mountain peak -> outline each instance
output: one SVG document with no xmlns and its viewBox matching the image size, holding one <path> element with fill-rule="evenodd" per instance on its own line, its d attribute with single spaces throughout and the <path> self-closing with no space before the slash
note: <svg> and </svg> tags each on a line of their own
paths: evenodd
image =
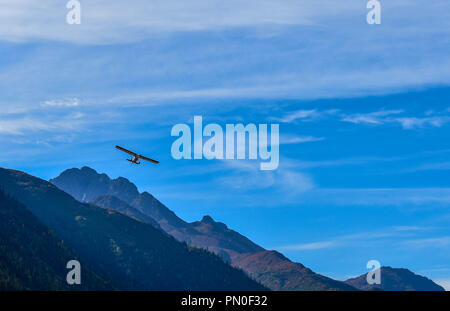
<svg viewBox="0 0 450 311">
<path fill-rule="evenodd" d="M 120 177 L 116 179 L 111 179 L 108 175 L 99 173 L 95 170 L 87 166 L 85 166 L 80 169 L 74 168 L 66 170 L 57 177 L 49 181 L 59 188 L 70 194 L 80 201 L 89 201 L 100 195 L 109 194 L 113 195 L 126 202 L 129 202 L 135 199 L 139 194 L 137 187 L 127 179 L 123 177 Z"/>
<path fill-rule="evenodd" d="M 221 230 L 224 231 L 228 230 L 228 229 L 227 225 L 221 222 L 218 222 L 214 220 L 211 216 L 207 215 L 206 215 L 202 217 L 201 223 L 205 224 L 210 225 L 217 230 Z"/>
<path fill-rule="evenodd" d="M 350 279 L 344 282 L 355 287 L 361 290 L 375 290 L 398 291 L 443 291 L 443 288 L 424 276 L 418 275 L 405 268 L 395 268 L 387 266 L 380 267 L 381 273 L 381 285 L 369 285 L 366 280 L 367 276 L 367 273 L 355 278 Z"/>
<path fill-rule="evenodd" d="M 85 166 L 80 169 L 75 168 L 64 171 L 57 177 L 49 181 L 60 189 L 70 194 L 79 201 L 86 202 L 91 202 L 102 196 L 112 196 L 132 207 L 138 211 L 155 220 L 163 222 L 162 227 L 169 231 L 168 226 L 174 226 L 181 227 L 185 225 L 185 222 L 179 218 L 152 195 L 147 192 L 140 193 L 136 185 L 124 177 L 119 177 L 115 179 L 111 179 L 108 175 L 99 173 L 90 167 Z M 112 204 L 120 206 L 122 204 Z"/>
<path fill-rule="evenodd" d="M 96 170 L 91 168 L 92 167 L 84 166 L 80 169 L 82 171 L 89 172 L 97 174 L 97 171 Z M 75 170 L 77 169 L 75 168 L 74 168 Z"/>
<path fill-rule="evenodd" d="M 201 222 L 209 224 L 214 224 L 216 223 L 212 217 L 208 215 L 204 215 L 201 221 Z"/>
</svg>

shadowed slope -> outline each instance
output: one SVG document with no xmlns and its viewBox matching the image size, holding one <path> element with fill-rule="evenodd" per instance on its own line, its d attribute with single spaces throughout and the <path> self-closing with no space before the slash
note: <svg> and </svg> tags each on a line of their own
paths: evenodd
<svg viewBox="0 0 450 311">
<path fill-rule="evenodd" d="M 91 270 L 88 265 L 81 261 L 81 285 L 67 285 L 66 276 L 68 272 L 66 265 L 71 259 L 80 261 L 79 256 L 54 235 L 52 231 L 42 223 L 24 206 L 14 199 L 0 191 L 0 290 L 99 290 L 114 289 L 111 285 Z"/>
</svg>

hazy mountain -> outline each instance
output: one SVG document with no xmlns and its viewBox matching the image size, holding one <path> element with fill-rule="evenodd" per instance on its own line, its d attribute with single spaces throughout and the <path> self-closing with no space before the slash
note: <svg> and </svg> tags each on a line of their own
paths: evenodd
<svg viewBox="0 0 450 311">
<path fill-rule="evenodd" d="M 387 267 L 381 267 L 381 285 L 369 285 L 367 282 L 367 273 L 355 278 L 350 279 L 344 282 L 361 290 L 373 290 L 396 291 L 445 291 L 445 289 L 426 277 L 415 274 L 408 269 Z"/>
<path fill-rule="evenodd" d="M 200 221 L 188 223 L 177 217 L 175 213 L 170 210 L 149 193 L 139 193 L 136 186 L 124 178 L 110 179 L 106 174 L 99 174 L 91 168 L 85 167 L 81 169 L 70 169 L 65 171 L 59 176 L 51 181 L 54 185 L 80 199 L 88 199 L 102 195 L 109 195 L 116 196 L 134 208 L 157 221 L 162 229 L 180 241 L 199 247 L 205 248 L 212 251 L 234 266 L 244 269 L 247 273 L 266 286 L 275 290 L 354 290 L 354 288 L 346 284 L 315 273 L 309 269 L 298 263 L 294 263 L 280 254 L 272 251 L 268 251 L 237 232 L 230 229 L 224 224 L 213 220 L 210 216 L 206 216 Z M 113 209 L 117 209 L 120 207 L 107 206 L 100 203 L 100 205 Z"/>
<path fill-rule="evenodd" d="M 4 169 L 0 169 L 0 188 L 9 194 L 19 199 L 37 218 L 54 231 L 56 236 L 62 239 L 66 245 L 76 251 L 80 258 L 94 269 L 100 276 L 106 276 L 113 286 L 119 289 L 132 290 L 260 290 L 266 288 L 251 279 L 243 272 L 228 265 L 215 255 L 204 250 L 189 247 L 148 224 L 131 218 L 123 214 L 78 201 L 50 183 L 18 171 Z M 131 185 L 124 183 L 125 189 Z M 95 191 L 91 191 L 89 196 L 93 196 Z"/>
<path fill-rule="evenodd" d="M 129 202 L 136 198 L 139 194 L 137 187 L 125 178 L 110 179 L 106 174 L 99 174 L 94 170 L 88 167 L 84 167 L 81 169 L 70 169 L 63 172 L 58 179 L 50 180 L 50 182 L 72 195 L 76 200 L 83 202 L 89 201 L 101 195 L 112 195 L 120 199 L 125 202 Z M 70 179 L 70 183 L 63 182 Z"/>
<path fill-rule="evenodd" d="M 78 200 L 84 202 L 93 200 L 100 196 L 114 196 L 122 201 L 155 220 L 166 232 L 170 232 L 173 228 L 178 228 L 188 225 L 182 220 L 150 194 L 146 192 L 140 193 L 135 185 L 125 178 L 110 179 L 106 174 L 99 174 L 94 170 L 88 167 L 84 167 L 80 169 L 70 169 L 65 171 L 58 177 L 49 181 L 62 190 L 68 193 Z M 111 204 L 108 208 L 114 209 Z"/>
<path fill-rule="evenodd" d="M 54 236 L 53 232 L 40 221 L 22 204 L 0 191 L 0 290 L 99 290 L 114 289 L 110 284 L 95 273 L 69 248 L 63 242 Z M 69 271 L 65 265 L 71 260 L 80 260 L 82 267 L 80 285 L 67 285 L 66 276 Z"/>
</svg>

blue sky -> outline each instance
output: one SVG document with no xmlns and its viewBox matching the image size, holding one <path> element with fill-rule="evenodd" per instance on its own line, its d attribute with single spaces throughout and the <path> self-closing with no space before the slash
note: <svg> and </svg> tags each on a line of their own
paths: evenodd
<svg viewBox="0 0 450 311">
<path fill-rule="evenodd" d="M 82 1 L 82 25 L 67 25 L 65 21 L 66 7 L 59 1 L 0 1 L 0 119 L 0 166 L 24 170 L 45 179 L 54 177 L 64 169 L 88 165 L 113 177 L 124 176 L 153 194 L 183 218 L 193 222 L 207 213 L 267 248 L 275 249 L 319 272 L 341 279 L 365 273 L 367 260 L 377 259 L 384 265 L 409 268 L 444 284 L 450 284 L 450 139 L 450 26 L 448 1 L 382 1 L 382 24 L 374 26 L 366 23 L 365 1 L 235 1 L 134 1 L 133 6 L 123 1 Z M 260 172 L 258 161 L 173 160 L 169 151 L 174 140 L 169 131 L 177 123 L 191 123 L 195 115 L 203 116 L 204 123 L 280 123 L 280 165 L 276 171 Z M 159 159 L 160 166 L 131 167 L 113 147 L 117 143 Z"/>
</svg>

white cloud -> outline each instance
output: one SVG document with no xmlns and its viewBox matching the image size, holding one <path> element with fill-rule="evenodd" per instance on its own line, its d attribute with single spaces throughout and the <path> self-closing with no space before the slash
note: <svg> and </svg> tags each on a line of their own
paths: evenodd
<svg viewBox="0 0 450 311">
<path fill-rule="evenodd" d="M 285 166 L 294 169 L 301 169 L 320 168 L 338 166 L 351 166 L 362 165 L 370 163 L 379 162 L 388 162 L 399 161 L 407 159 L 409 157 L 355 157 L 351 158 L 348 158 L 332 160 L 313 161 L 309 161 L 299 160 L 293 159 L 283 158 L 283 162 Z"/>
<path fill-rule="evenodd" d="M 224 160 L 221 162 L 231 170 L 233 170 L 231 174 L 227 176 L 218 178 L 217 180 L 220 184 L 233 189 L 245 192 L 264 189 L 272 189 L 277 193 L 282 195 L 283 200 L 289 200 L 293 197 L 303 194 L 315 188 L 316 186 L 312 178 L 308 175 L 301 172 L 290 170 L 289 168 L 285 167 L 282 161 L 280 161 L 280 167 L 273 171 L 261 171 L 258 162 L 254 161 Z"/>
<path fill-rule="evenodd" d="M 366 207 L 375 206 L 384 207 L 386 206 L 401 207 L 412 209 L 424 207 L 441 206 L 448 206 L 450 203 L 450 188 L 354 188 L 336 189 L 328 188 L 317 188 L 310 191 L 298 198 L 296 204 L 334 205 L 347 207 L 352 206 Z"/>
<path fill-rule="evenodd" d="M 382 228 L 384 229 L 379 231 L 363 232 L 339 236 L 336 236 L 326 240 L 313 242 L 303 243 L 275 247 L 275 249 L 290 251 L 294 251 L 317 250 L 341 247 L 345 247 L 363 244 L 365 245 L 388 238 L 409 236 L 412 233 L 425 229 L 421 227 L 401 226 L 393 226 L 395 227 Z"/>
<path fill-rule="evenodd" d="M 81 1 L 81 10 L 82 16 L 80 25 L 67 25 L 66 20 L 67 9 L 64 2 L 55 0 L 38 1 L 32 0 L 0 0 L 0 36 L 3 40 L 20 41 L 38 39 L 45 39 L 81 43 L 115 43 L 135 41 L 151 37 L 166 32 L 211 30 L 230 27 L 242 27 L 266 25 L 287 25 L 310 24 L 319 16 L 331 16 L 339 12 L 343 14 L 357 8 L 355 1 L 351 4 L 345 3 L 336 6 L 332 0 L 323 0 L 319 6 L 315 0 L 299 0 L 295 1 L 281 0 L 276 2 L 268 0 L 250 0 L 246 1 L 232 0 L 225 1 L 219 0 L 192 0 L 188 1 L 170 0 L 156 0 L 152 1 L 138 0 L 132 2 L 99 0 L 95 1 Z"/>
<path fill-rule="evenodd" d="M 23 135 L 27 131 L 45 131 L 50 129 L 51 127 L 50 125 L 37 119 L 25 118 L 19 118 L 21 119 L 7 120 L 0 120 L 0 134 Z"/>
<path fill-rule="evenodd" d="M 420 231 L 424 229 L 423 227 L 415 226 L 394 226 L 393 229 L 397 231 Z"/>
<path fill-rule="evenodd" d="M 20 114 L 19 116 L 4 118 L 0 121 L 0 135 L 18 136 L 29 135 L 27 134 L 45 132 L 47 135 L 50 131 L 54 133 L 61 132 L 77 132 L 83 129 L 86 122 L 83 120 L 84 114 L 80 112 L 76 112 L 65 114 L 60 114 L 44 113 L 41 111 L 37 111 L 31 110 L 24 114 Z"/>
<path fill-rule="evenodd" d="M 330 248 L 335 247 L 339 244 L 335 241 L 324 241 L 320 242 L 317 242 L 300 244 L 290 245 L 278 247 L 279 250 L 289 250 L 293 251 L 304 250 L 316 250 Z"/>
<path fill-rule="evenodd" d="M 80 43 L 120 43 L 140 40 L 154 36 L 160 33 L 210 30 L 233 27 L 255 27 L 263 25 L 304 25 L 332 23 L 337 24 L 336 16 L 346 20 L 356 20 L 364 27 L 367 10 L 360 0 L 350 0 L 337 2 L 332 0 L 296 0 L 292 1 L 286 0 L 271 1 L 267 0 L 249 0 L 245 1 L 235 0 L 193 0 L 189 1 L 169 0 L 136 0 L 132 2 L 99 0 L 93 1 L 81 1 L 82 7 L 81 25 L 66 25 L 66 16 L 68 10 L 65 5 L 67 1 L 49 0 L 42 1 L 30 0 L 0 0 L 0 36 L 3 40 L 18 41 L 44 39 Z M 390 17 L 389 22 L 415 34 L 419 31 L 425 32 L 432 27 L 442 30 L 435 22 L 448 11 L 447 1 L 435 1 L 431 4 L 424 0 L 416 0 L 412 3 L 406 0 L 383 3 L 383 13 Z M 412 20 L 409 28 L 405 27 Z"/>
<path fill-rule="evenodd" d="M 76 98 L 72 98 L 74 99 L 62 100 L 48 100 L 42 103 L 41 106 L 46 107 L 76 107 L 80 105 L 80 100 Z"/>
<path fill-rule="evenodd" d="M 437 162 L 439 163 L 434 162 L 433 163 L 429 163 L 425 164 L 406 170 L 408 172 L 424 171 L 431 170 L 450 170 L 450 162 Z"/>
<path fill-rule="evenodd" d="M 301 143 L 314 142 L 326 140 L 325 139 L 324 137 L 304 136 L 284 136 L 280 138 L 280 144 L 296 144 Z"/>
<path fill-rule="evenodd" d="M 394 124 L 396 123 L 401 125 L 403 129 L 409 130 L 418 128 L 431 127 L 441 127 L 446 124 L 450 122 L 450 116 L 430 116 L 430 114 L 436 113 L 430 111 L 424 112 L 428 117 L 392 117 L 395 115 L 401 114 L 405 112 L 404 110 L 382 110 L 380 111 L 362 114 L 358 114 L 344 115 L 341 121 L 346 122 L 357 124 L 384 125 L 382 124 Z"/>
<path fill-rule="evenodd" d="M 446 291 L 450 291 L 450 280 L 448 279 L 437 279 L 433 280 L 434 282 L 443 287 Z"/>
<path fill-rule="evenodd" d="M 369 95 L 381 95 L 401 92 L 407 89 L 413 89 L 419 86 L 440 84 L 447 85 L 450 80 L 450 60 L 444 60 L 439 64 L 433 65 L 416 63 L 406 68 L 400 68 L 394 63 L 387 69 L 370 69 L 370 74 L 364 71 L 354 70 L 330 70 L 325 73 L 297 72 L 297 68 L 291 68 L 293 72 L 287 75 L 275 72 L 268 74 L 260 73 L 253 75 L 248 72 L 242 72 L 242 76 L 230 78 L 225 82 L 216 79 L 212 80 L 222 84 L 209 87 L 200 87 L 185 89 L 178 86 L 164 86 L 164 88 L 139 90 L 134 89 L 122 90 L 118 93 L 109 91 L 107 95 L 96 101 L 92 101 L 91 105 L 150 106 L 165 105 L 169 103 L 178 104 L 185 103 L 181 100 L 206 99 L 232 99 L 265 98 L 308 99 L 347 97 L 359 97 Z M 313 110 L 292 111 L 284 116 L 272 119 L 286 124 L 298 120 L 309 121 L 332 114 L 336 114 L 337 110 L 317 111 Z M 309 64 L 318 70 L 320 62 Z M 215 68 L 215 64 L 208 64 L 211 68 Z M 189 73 L 193 68 L 186 67 Z M 412 75 L 420 71 L 421 75 Z M 322 77 L 326 73 L 326 78 Z"/>
<path fill-rule="evenodd" d="M 450 247 L 450 236 L 441 236 L 443 237 L 438 237 L 428 238 L 409 240 L 404 242 L 404 244 L 410 247 L 419 248 L 445 248 L 445 249 Z"/>
<path fill-rule="evenodd" d="M 420 118 L 414 117 L 398 118 L 394 120 L 398 122 L 402 125 L 403 129 L 409 129 L 422 128 L 426 126 L 438 127 L 442 127 L 446 123 L 450 122 L 450 117 L 446 116 L 435 116 L 437 117 L 432 117 Z"/>
<path fill-rule="evenodd" d="M 288 114 L 281 118 L 275 119 L 281 122 L 283 122 L 287 123 L 300 119 L 310 119 L 318 116 L 319 115 L 317 111 L 318 110 L 312 109 L 314 110 L 300 110 L 292 112 Z"/>
<path fill-rule="evenodd" d="M 299 110 L 290 112 L 279 118 L 271 118 L 274 120 L 285 123 L 290 123 L 297 120 L 308 121 L 316 120 L 324 117 L 329 115 L 333 115 L 339 111 L 336 109 L 332 109 L 321 111 L 316 110 L 318 109 L 312 109 L 310 110 Z"/>
<path fill-rule="evenodd" d="M 355 114 L 344 116 L 341 121 L 348 122 L 358 124 L 362 123 L 369 124 L 373 124 L 378 125 L 387 122 L 387 119 L 383 117 L 398 114 L 405 112 L 402 110 L 380 110 L 382 111 L 378 111 L 364 114 Z"/>
<path fill-rule="evenodd" d="M 413 2 L 400 0 L 383 4 L 383 12 L 390 20 L 377 28 L 368 26 L 365 22 L 366 7 L 358 0 L 344 1 L 288 0 L 275 1 L 263 0 L 238 1 L 206 0 L 183 1 L 177 0 L 135 1 L 131 4 L 125 1 L 83 1 L 82 6 L 82 25 L 67 25 L 65 21 L 67 10 L 61 1 L 0 0 L 0 40 L 25 41 L 53 40 L 74 43 L 78 45 L 56 45 L 51 47 L 55 54 L 50 56 L 48 51 L 32 50 L 44 54 L 40 58 L 33 54 L 25 65 L 7 67 L 0 74 L 0 84 L 6 83 L 6 90 L 26 86 L 41 91 L 40 83 L 46 83 L 45 91 L 59 83 L 49 83 L 55 81 L 70 87 L 72 77 L 80 79 L 87 73 L 100 79 L 87 78 L 82 91 L 91 93 L 97 104 L 136 105 L 156 105 L 155 101 L 208 98 L 324 98 L 373 94 L 384 94 L 427 85 L 448 85 L 450 62 L 444 40 L 450 28 L 446 13 L 450 7 L 447 1 L 436 1 L 432 4 L 419 0 Z M 112 82 L 116 68 L 129 68 L 131 61 L 105 51 L 99 59 L 97 52 L 85 51 L 78 44 L 105 44 L 143 41 L 150 38 L 157 49 L 147 48 L 142 52 L 155 62 L 144 62 L 141 71 L 135 67 L 124 75 L 119 73 Z M 138 89 L 129 85 L 136 81 L 152 81 Z M 62 46 L 76 49 L 79 54 L 61 53 Z M 184 73 L 173 78 L 170 74 L 175 67 Z M 240 31 L 228 37 L 229 29 Z M 188 36 L 199 31 L 205 32 L 195 37 Z M 190 48 L 194 39 L 198 50 Z M 223 34 L 223 44 L 216 42 Z M 112 77 L 103 75 L 111 69 Z M 179 81 L 190 81 L 181 86 Z M 272 43 L 272 34 L 278 44 Z M 247 53 L 241 53 L 244 45 Z"/>
</svg>

